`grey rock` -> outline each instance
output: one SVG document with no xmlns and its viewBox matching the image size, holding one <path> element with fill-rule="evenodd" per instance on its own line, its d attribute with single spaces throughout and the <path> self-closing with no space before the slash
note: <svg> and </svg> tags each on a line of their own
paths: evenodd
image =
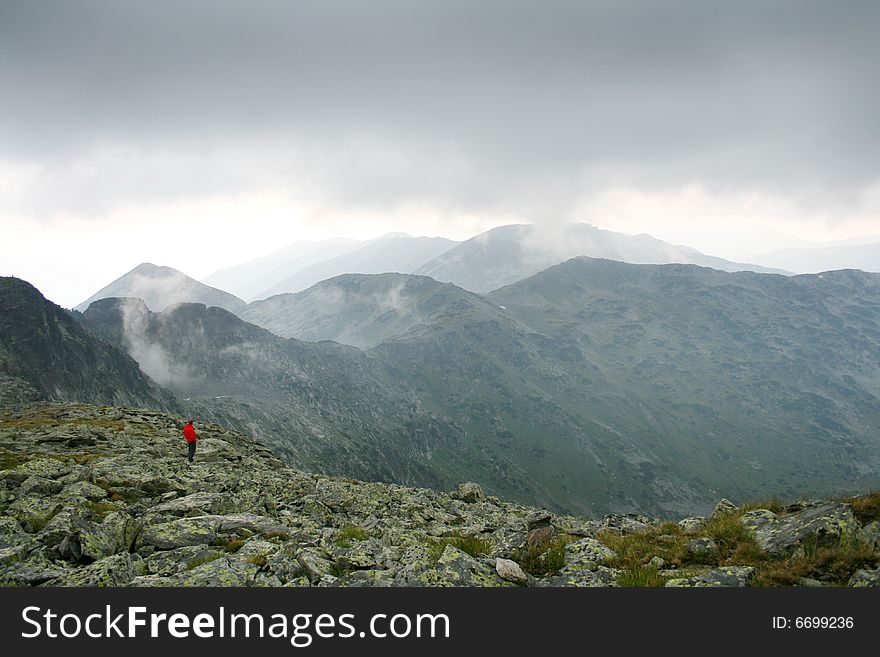
<svg viewBox="0 0 880 657">
<path fill-rule="evenodd" d="M 723 498 L 715 505 L 712 515 L 716 516 L 736 512 L 738 509 L 737 505 L 725 498 Z"/>
<path fill-rule="evenodd" d="M 880 568 L 876 568 L 872 570 L 862 569 L 856 571 L 849 580 L 849 587 L 880 587 Z"/>
<path fill-rule="evenodd" d="M 30 475 L 21 485 L 21 494 L 26 495 L 53 495 L 63 490 L 64 484 L 58 481 L 37 475 Z"/>
<path fill-rule="evenodd" d="M 692 540 L 688 542 L 686 547 L 689 554 L 693 557 L 698 559 L 715 554 L 718 550 L 718 546 L 714 540 L 710 538 L 703 537 Z"/>
<path fill-rule="evenodd" d="M 756 576 L 756 569 L 752 567 L 738 566 L 730 566 L 713 569 L 704 574 L 686 578 L 671 579 L 666 582 L 666 587 L 747 587 L 752 585 Z"/>
<path fill-rule="evenodd" d="M 526 527 L 527 531 L 531 531 L 537 529 L 550 526 L 553 516 L 548 511 L 543 510 L 527 515 L 526 522 Z"/>
<path fill-rule="evenodd" d="M 485 495 L 482 489 L 478 484 L 471 482 L 466 482 L 459 485 L 459 487 L 455 491 L 450 494 L 451 497 L 465 502 L 472 503 L 485 499 Z"/>
<path fill-rule="evenodd" d="M 756 540 L 761 549 L 773 556 L 787 556 L 793 554 L 797 548 L 830 546 L 836 544 L 845 536 L 861 536 L 861 529 L 848 505 L 833 502 L 810 506 L 790 515 L 750 517 L 743 517 L 743 524 L 754 531 Z"/>
<path fill-rule="evenodd" d="M 82 568 L 71 571 L 51 582 L 55 586 L 104 587 L 118 587 L 128 585 L 137 574 L 134 561 L 140 561 L 140 557 L 126 553 L 107 557 L 94 562 Z"/>
<path fill-rule="evenodd" d="M 497 558 L 495 562 L 496 573 L 503 579 L 509 581 L 522 584 L 528 582 L 528 577 L 523 571 L 521 567 L 514 561 L 502 558 Z"/>
<path fill-rule="evenodd" d="M 413 583 L 414 585 L 447 587 L 501 586 L 505 583 L 496 573 L 485 564 L 451 545 L 447 545 L 435 566 L 420 573 Z"/>
<path fill-rule="evenodd" d="M 699 517 L 688 517 L 678 522 L 679 526 L 686 535 L 696 535 L 703 531 L 703 527 L 705 526 L 705 518 Z"/>
</svg>

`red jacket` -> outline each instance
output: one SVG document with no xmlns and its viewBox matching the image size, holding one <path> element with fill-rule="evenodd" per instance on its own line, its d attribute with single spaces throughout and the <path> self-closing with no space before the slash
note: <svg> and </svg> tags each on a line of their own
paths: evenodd
<svg viewBox="0 0 880 657">
<path fill-rule="evenodd" d="M 196 435 L 193 425 L 187 424 L 184 428 L 184 437 L 187 443 L 198 441 Z"/>
</svg>

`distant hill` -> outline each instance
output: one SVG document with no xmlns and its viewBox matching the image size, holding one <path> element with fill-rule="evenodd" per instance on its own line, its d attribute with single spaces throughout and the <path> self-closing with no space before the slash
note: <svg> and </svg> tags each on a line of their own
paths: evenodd
<svg viewBox="0 0 880 657">
<path fill-rule="evenodd" d="M 792 248 L 773 251 L 756 257 L 757 261 L 769 266 L 778 267 L 797 273 L 818 273 L 826 271 L 842 269 L 857 269 L 869 272 L 880 272 L 880 242 L 875 243 L 839 245 L 810 248 Z"/>
<path fill-rule="evenodd" d="M 413 237 L 408 235 L 395 233 L 371 241 L 355 250 L 333 258 L 319 262 L 300 270 L 281 281 L 266 287 L 256 298 L 263 299 L 280 293 L 294 293 L 304 290 L 321 281 L 343 274 L 351 273 L 374 274 L 390 272 L 395 273 L 411 273 L 428 261 L 455 246 L 458 242 L 438 237 Z"/>
<path fill-rule="evenodd" d="M 462 313 L 467 306 L 478 308 L 495 308 L 491 303 L 479 296 L 447 283 L 440 283 L 428 277 L 405 274 L 345 274 L 322 282 L 295 294 L 282 294 L 252 303 L 239 315 L 245 320 L 269 330 L 279 336 L 309 341 L 331 340 L 362 348 L 372 347 L 389 338 L 404 334 L 418 326 L 438 321 L 450 313 Z"/>
<path fill-rule="evenodd" d="M 265 256 L 237 265 L 221 269 L 202 280 L 204 283 L 232 293 L 247 301 L 251 301 L 259 297 L 258 295 L 268 287 L 276 284 L 300 270 L 315 264 L 355 250 L 364 245 L 363 241 L 348 239 L 331 239 L 320 241 L 306 241 L 296 242 Z"/>
<path fill-rule="evenodd" d="M 416 269 L 413 273 L 428 276 L 444 282 L 450 282 L 473 292 L 485 292 L 516 282 L 572 257 L 587 256 L 638 264 L 660 264 L 673 263 L 696 264 L 724 271 L 748 270 L 769 273 L 784 273 L 759 266 L 737 263 L 706 255 L 688 247 L 672 245 L 645 234 L 632 236 L 600 229 L 585 223 L 574 223 L 551 228 L 535 225 L 512 225 L 495 228 L 465 241 Z"/>
<path fill-rule="evenodd" d="M 148 263 L 142 263 L 105 287 L 74 308 L 83 313 L 93 301 L 106 298 L 127 297 L 141 298 L 151 310 L 160 311 L 171 305 L 179 303 L 203 303 L 209 306 L 220 307 L 235 313 L 243 310 L 246 305 L 244 301 L 228 293 L 201 283 L 170 267 L 158 266 Z"/>
<path fill-rule="evenodd" d="M 0 278 L 0 373 L 4 390 L 15 384 L 15 380 L 24 381 L 41 399 L 138 406 L 164 410 L 176 408 L 173 397 L 157 386 L 141 372 L 137 362 L 124 351 L 96 337 L 82 327 L 72 314 L 49 301 L 32 285 L 18 278 Z"/>
</svg>

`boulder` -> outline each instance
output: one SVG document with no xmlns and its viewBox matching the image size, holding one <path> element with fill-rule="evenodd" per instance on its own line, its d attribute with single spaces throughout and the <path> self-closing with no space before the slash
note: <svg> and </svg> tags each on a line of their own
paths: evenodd
<svg viewBox="0 0 880 657">
<path fill-rule="evenodd" d="M 861 569 L 856 571 L 851 577 L 848 584 L 851 587 L 880 587 L 880 568 L 876 568 L 872 570 Z"/>
<path fill-rule="evenodd" d="M 451 497 L 468 503 L 474 503 L 485 499 L 485 495 L 482 489 L 478 484 L 471 482 L 466 482 L 459 485 L 457 489 L 450 494 Z"/>
<path fill-rule="evenodd" d="M 617 556 L 615 552 L 596 539 L 587 537 L 567 544 L 565 547 L 566 564 L 580 563 L 581 564 L 590 563 L 598 565 Z"/>
<path fill-rule="evenodd" d="M 704 574 L 686 578 L 671 579 L 666 582 L 666 587 L 747 587 L 752 585 L 756 576 L 756 569 L 752 567 L 738 566 L 730 566 L 713 569 Z"/>
<path fill-rule="evenodd" d="M 144 526 L 137 539 L 138 545 L 147 545 L 164 550 L 195 545 L 208 545 L 216 540 L 220 522 L 217 516 L 201 516 L 190 518 L 183 518 L 169 522 Z"/>
<path fill-rule="evenodd" d="M 526 517 L 526 525 L 527 531 L 538 529 L 551 526 L 552 516 L 548 511 L 540 510 L 542 511 L 534 512 Z"/>
<path fill-rule="evenodd" d="M 15 472 L 28 477 L 36 475 L 37 476 L 50 479 L 55 479 L 64 475 L 70 472 L 71 468 L 60 461 L 56 459 L 48 458 L 36 458 L 20 465 L 15 468 Z"/>
<path fill-rule="evenodd" d="M 558 575 L 550 577 L 542 582 L 541 586 L 562 587 L 595 588 L 600 587 L 617 587 L 616 579 L 621 571 L 603 566 L 598 566 L 594 570 L 581 568 L 576 565 L 571 566 L 567 565 L 561 569 Z"/>
<path fill-rule="evenodd" d="M 736 505 L 726 498 L 722 498 L 716 505 L 713 511 L 712 516 L 716 516 L 735 512 L 739 509 Z"/>
<path fill-rule="evenodd" d="M 694 558 L 698 560 L 712 555 L 718 552 L 718 546 L 714 540 L 706 537 L 702 537 L 689 541 L 686 546 L 688 553 Z"/>
<path fill-rule="evenodd" d="M 521 567 L 514 561 L 502 558 L 497 558 L 495 562 L 496 573 L 503 579 L 515 583 L 522 584 L 528 582 L 528 577 L 523 571 Z"/>
<path fill-rule="evenodd" d="M 184 515 L 196 512 L 200 515 L 221 514 L 232 510 L 229 494 L 220 493 L 198 492 L 182 497 L 178 497 L 162 503 L 152 508 L 151 512 L 179 515 Z"/>
<path fill-rule="evenodd" d="M 38 475 L 31 475 L 21 484 L 20 493 L 24 495 L 52 495 L 60 492 L 65 485 L 61 482 Z"/>
<path fill-rule="evenodd" d="M 81 500 L 94 501 L 106 498 L 108 494 L 106 490 L 87 481 L 77 481 L 66 486 L 59 497 L 66 501 L 72 501 Z"/>
<path fill-rule="evenodd" d="M 861 536 L 861 529 L 849 506 L 845 504 L 834 502 L 826 502 L 810 506 L 793 514 L 752 516 L 746 513 L 743 518 L 743 524 L 754 531 L 756 540 L 761 549 L 773 556 L 788 556 L 806 545 L 817 547 L 829 546 L 837 543 L 845 536 Z"/>
<path fill-rule="evenodd" d="M 435 566 L 424 571 L 419 574 L 415 583 L 425 586 L 447 587 L 500 586 L 505 583 L 496 573 L 485 564 L 459 549 L 451 545 L 447 545 Z"/>
<path fill-rule="evenodd" d="M 610 514 L 603 517 L 603 524 L 605 528 L 615 530 L 622 534 L 639 533 L 650 529 L 650 519 L 639 514 Z"/>
<path fill-rule="evenodd" d="M 705 525 L 705 518 L 699 517 L 688 517 L 678 522 L 679 526 L 686 535 L 696 535 L 700 533 Z"/>
<path fill-rule="evenodd" d="M 128 585 L 139 573 L 136 564 L 140 565 L 140 557 L 126 553 L 103 558 L 84 567 L 74 570 L 52 581 L 52 586 L 106 587 L 118 587 Z"/>
</svg>

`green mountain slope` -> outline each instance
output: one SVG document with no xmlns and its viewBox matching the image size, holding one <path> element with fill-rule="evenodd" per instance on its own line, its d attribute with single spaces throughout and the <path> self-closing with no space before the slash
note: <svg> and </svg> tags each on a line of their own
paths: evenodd
<svg viewBox="0 0 880 657">
<path fill-rule="evenodd" d="M 163 410 L 176 409 L 176 404 L 172 396 L 157 386 L 141 372 L 137 363 L 124 351 L 96 338 L 83 328 L 70 313 L 44 298 L 40 292 L 26 281 L 3 276 L 0 280 L 0 373 L 3 392 L 0 397 L 7 397 L 11 388 L 30 388 L 35 395 L 22 390 L 14 395 L 25 399 L 32 396 L 50 400 L 75 401 L 104 404 L 127 404 Z"/>
<path fill-rule="evenodd" d="M 385 340 L 405 333 L 420 325 L 436 323 L 446 315 L 463 312 L 466 308 L 475 307 L 491 310 L 494 305 L 481 297 L 450 284 L 440 283 L 428 277 L 389 273 L 376 275 L 346 274 L 323 281 L 299 293 L 278 295 L 251 304 L 239 316 L 280 336 L 309 341 L 331 340 L 361 348 L 369 348 Z"/>
</svg>

